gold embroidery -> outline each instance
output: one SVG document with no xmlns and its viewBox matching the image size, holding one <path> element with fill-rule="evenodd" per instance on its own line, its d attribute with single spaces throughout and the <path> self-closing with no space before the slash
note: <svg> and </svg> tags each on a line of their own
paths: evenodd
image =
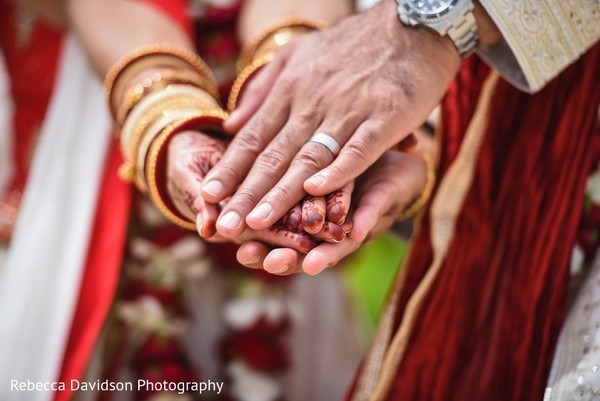
<svg viewBox="0 0 600 401">
<path fill-rule="evenodd" d="M 596 42 L 600 36 L 600 3 L 596 0 L 519 0 L 480 0 L 483 5 L 500 30 L 515 56 L 532 90 L 538 90 L 574 61 Z"/>
</svg>

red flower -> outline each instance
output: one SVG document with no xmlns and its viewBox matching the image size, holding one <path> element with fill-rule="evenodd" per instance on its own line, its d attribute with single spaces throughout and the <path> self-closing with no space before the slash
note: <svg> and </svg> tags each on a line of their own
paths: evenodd
<svg viewBox="0 0 600 401">
<path fill-rule="evenodd" d="M 288 369 L 289 365 L 289 359 L 282 344 L 271 339 L 263 337 L 250 335 L 239 335 L 235 336 L 231 336 L 222 343 L 221 348 L 221 353 L 225 361 L 238 358 L 242 360 L 255 370 L 262 371 L 280 371 Z"/>
<path fill-rule="evenodd" d="M 231 243 L 222 243 L 208 244 L 207 242 L 207 253 L 210 257 L 220 269 L 230 269 L 239 268 L 243 266 L 237 262 L 236 256 L 238 245 Z"/>
<path fill-rule="evenodd" d="M 181 294 L 176 290 L 153 285 L 150 283 L 140 279 L 130 279 L 125 285 L 120 299 L 124 301 L 134 301 L 143 296 L 148 296 L 155 299 L 171 314 L 178 316 L 186 316 L 189 314 L 185 304 L 181 301 Z"/>
<path fill-rule="evenodd" d="M 599 238 L 598 232 L 596 230 L 588 228 L 583 228 L 578 231 L 577 236 L 577 242 L 583 250 L 587 260 L 593 256 L 598 246 Z"/>
<path fill-rule="evenodd" d="M 260 337 L 267 338 L 273 338 L 287 333 L 290 327 L 290 321 L 286 318 L 276 322 L 272 322 L 267 319 L 262 315 L 252 326 L 245 330 L 238 332 L 242 335 L 247 335 Z"/>
<path fill-rule="evenodd" d="M 584 217 L 584 221 L 583 222 L 586 226 L 590 227 L 598 227 L 600 224 L 600 206 L 594 205 L 592 205 L 587 216 Z"/>
<path fill-rule="evenodd" d="M 179 227 L 172 224 L 167 224 L 162 226 L 152 233 L 150 239 L 153 243 L 155 245 L 161 248 L 171 246 L 183 238 L 190 235 L 189 231 L 183 229 Z M 200 239 L 197 240 L 201 241 Z"/>
<path fill-rule="evenodd" d="M 154 335 L 150 335 L 138 350 L 135 355 L 133 361 L 133 366 L 140 368 L 150 365 L 184 358 L 184 351 L 178 339 L 172 337 L 170 338 L 164 338 Z"/>
</svg>

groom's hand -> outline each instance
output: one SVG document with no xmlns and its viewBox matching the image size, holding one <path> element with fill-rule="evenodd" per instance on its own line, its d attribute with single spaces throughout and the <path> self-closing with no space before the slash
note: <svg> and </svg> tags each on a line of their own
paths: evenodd
<svg viewBox="0 0 600 401">
<path fill-rule="evenodd" d="M 250 82 L 239 107 L 225 124 L 230 131 L 239 131 L 220 162 L 207 176 L 202 195 L 207 202 L 218 202 L 233 194 L 217 221 L 217 230 L 226 237 L 236 237 L 248 226 L 254 229 L 263 229 L 272 225 L 307 193 L 314 195 L 325 195 L 340 187 L 364 171 L 388 149 L 421 124 L 442 96 L 458 68 L 460 59 L 451 41 L 427 29 L 407 28 L 398 21 L 394 1 L 382 1 L 370 11 L 350 17 L 326 31 L 316 32 L 297 39 L 280 49 L 272 62 Z M 337 158 L 323 144 L 307 141 L 316 132 L 323 132 L 335 139 L 342 148 Z"/>
</svg>

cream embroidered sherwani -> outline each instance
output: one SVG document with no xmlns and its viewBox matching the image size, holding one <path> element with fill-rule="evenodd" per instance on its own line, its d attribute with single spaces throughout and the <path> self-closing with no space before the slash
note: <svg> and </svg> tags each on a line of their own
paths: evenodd
<svg viewBox="0 0 600 401">
<path fill-rule="evenodd" d="M 497 69 L 503 76 L 520 89 L 531 92 L 537 91 L 583 54 L 600 38 L 600 2 L 596 0 L 479 0 L 504 36 L 504 42 L 489 48 L 480 50 L 478 54 Z"/>
</svg>

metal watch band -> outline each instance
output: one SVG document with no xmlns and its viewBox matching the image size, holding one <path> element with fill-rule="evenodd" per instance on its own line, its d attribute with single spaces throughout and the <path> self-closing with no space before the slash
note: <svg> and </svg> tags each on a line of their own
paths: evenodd
<svg viewBox="0 0 600 401">
<path fill-rule="evenodd" d="M 465 7 L 461 14 L 457 19 L 453 21 L 452 27 L 450 27 L 447 33 L 452 40 L 458 51 L 459 55 L 463 58 L 471 54 L 476 48 L 479 41 L 479 36 L 477 24 L 473 12 L 474 6 L 472 3 L 467 7 Z"/>
</svg>

